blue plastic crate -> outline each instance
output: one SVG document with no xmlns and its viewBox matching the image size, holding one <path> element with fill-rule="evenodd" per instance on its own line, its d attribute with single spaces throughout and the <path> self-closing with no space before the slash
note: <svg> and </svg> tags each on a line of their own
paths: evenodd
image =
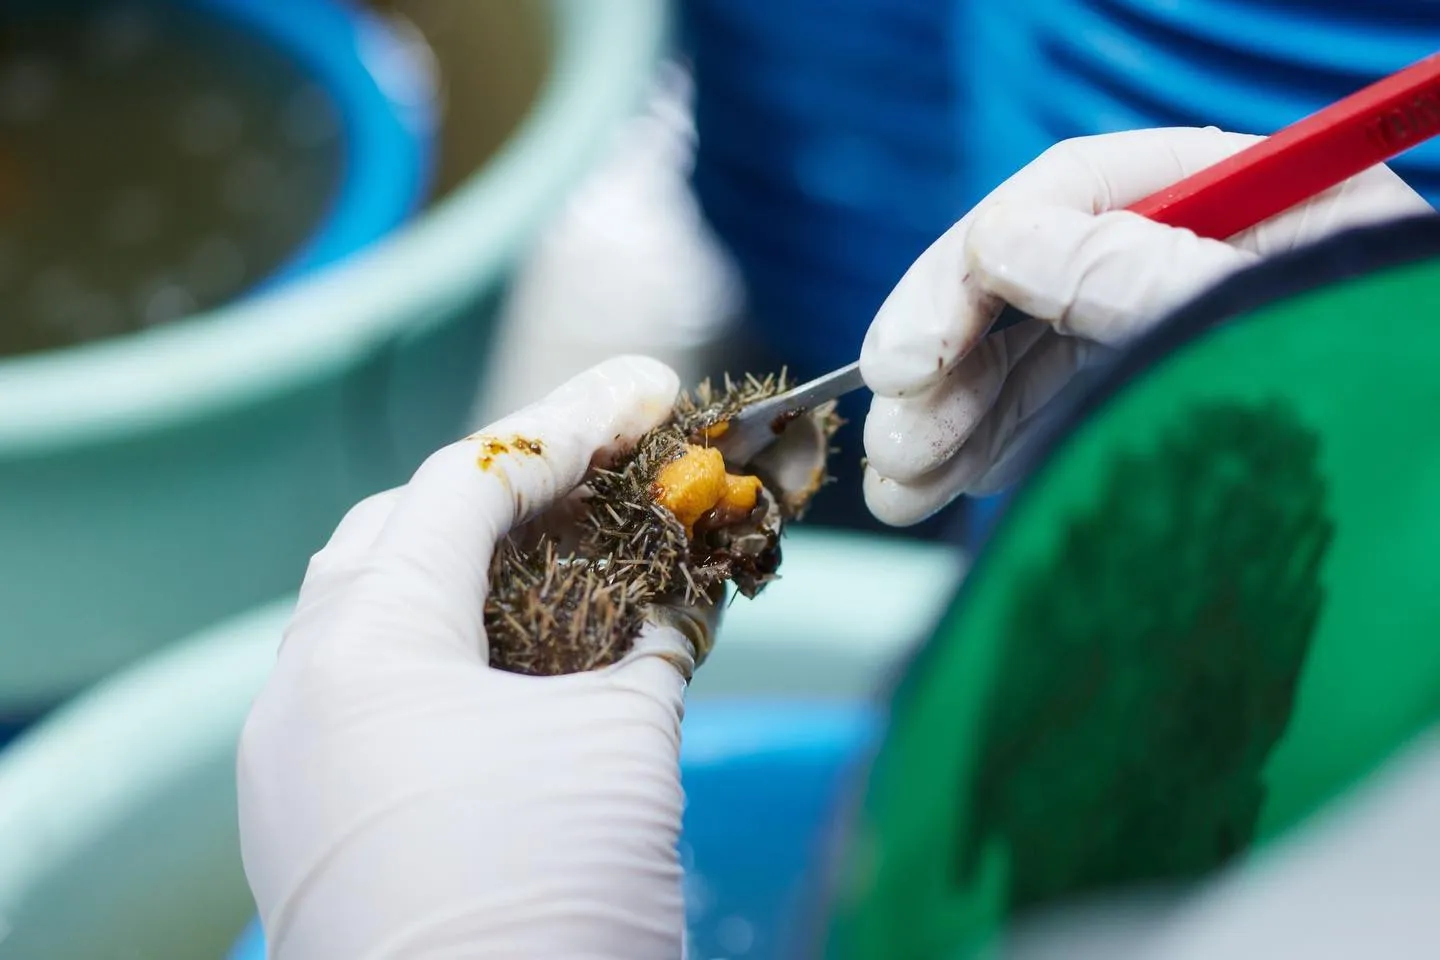
<svg viewBox="0 0 1440 960">
<path fill-rule="evenodd" d="M 986 129 L 987 137 L 975 141 L 972 159 L 975 178 L 985 188 L 993 187 L 1059 139 L 1135 128 L 1175 125 L 1213 125 L 1240 132 L 1268 134 L 1440 48 L 1440 7 L 1430 3 L 1345 4 L 1319 0 L 1280 3 L 1261 0 L 1197 0 L 1181 4 L 1159 0 L 1033 0 L 1028 4 L 969 4 L 965 45 L 956 58 L 968 109 L 966 127 Z M 1440 196 L 1440 143 L 1431 141 L 1397 158 L 1391 165 L 1433 204 Z"/>
<path fill-rule="evenodd" d="M 698 145 L 696 185 L 701 204 L 720 238 L 733 250 L 750 291 L 749 336 L 796 369 L 817 369 L 836 347 L 857 349 L 874 311 L 915 256 L 963 214 L 971 198 L 958 122 L 954 54 L 957 1 L 921 3 L 916 0 L 805 0 L 779 5 L 751 0 L 688 0 L 681 8 L 695 78 Z M 830 310 L 827 292 L 839 285 L 861 292 Z M 799 300 L 816 305 L 811 313 L 791 313 L 771 305 Z"/>
</svg>

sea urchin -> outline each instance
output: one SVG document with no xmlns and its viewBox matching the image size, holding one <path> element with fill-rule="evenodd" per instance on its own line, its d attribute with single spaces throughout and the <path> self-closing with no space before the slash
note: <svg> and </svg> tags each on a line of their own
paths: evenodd
<svg viewBox="0 0 1440 960">
<path fill-rule="evenodd" d="M 692 394 L 682 394 L 670 419 L 641 438 L 635 449 L 604 469 L 593 469 L 585 482 L 579 531 L 563 544 L 552 536 L 517 533 L 503 541 L 493 559 L 485 618 L 492 667 L 530 675 L 558 675 L 600 668 L 617 662 L 630 649 L 645 620 L 661 610 L 717 603 L 729 582 L 748 598 L 757 595 L 778 573 L 783 525 L 800 516 L 826 479 L 831 438 L 840 425 L 833 402 L 815 407 L 788 424 L 775 444 L 737 474 L 731 474 L 712 444 L 738 410 L 791 388 L 784 373 L 762 379 L 750 377 L 715 390 L 707 380 Z M 708 631 L 696 630 L 697 661 L 708 653 Z"/>
</svg>

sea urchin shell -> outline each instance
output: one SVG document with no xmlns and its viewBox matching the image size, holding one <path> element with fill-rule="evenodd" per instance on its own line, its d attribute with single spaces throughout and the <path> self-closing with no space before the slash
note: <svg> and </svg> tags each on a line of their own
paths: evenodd
<svg viewBox="0 0 1440 960">
<path fill-rule="evenodd" d="M 730 582 L 746 597 L 754 597 L 776 576 L 781 561 L 780 540 L 786 523 L 799 517 L 827 479 L 829 443 L 840 423 L 831 402 L 808 411 L 788 424 L 775 444 L 736 474 L 708 446 L 725 428 L 726 422 L 747 405 L 778 394 L 791 386 L 784 375 L 725 382 L 719 391 L 707 383 L 680 398 L 671 419 L 642 437 L 635 449 L 603 469 L 591 470 L 577 543 L 562 554 L 555 539 L 510 537 L 495 553 L 484 615 L 492 667 L 539 676 L 578 672 L 611 665 L 627 653 L 645 620 L 659 610 L 716 603 Z M 709 636 L 695 637 L 698 661 L 708 652 Z"/>
</svg>

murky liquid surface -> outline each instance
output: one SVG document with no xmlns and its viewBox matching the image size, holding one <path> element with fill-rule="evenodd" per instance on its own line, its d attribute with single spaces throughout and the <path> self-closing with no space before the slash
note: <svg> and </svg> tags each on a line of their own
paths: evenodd
<svg viewBox="0 0 1440 960">
<path fill-rule="evenodd" d="M 69 0 L 45 5 L 27 4 L 21 14 L 0 2 L 0 356 L 55 348 L 160 324 L 222 303 L 266 277 L 315 232 L 337 192 L 344 165 L 340 118 L 333 101 L 281 52 L 187 4 L 162 0 Z"/>
</svg>

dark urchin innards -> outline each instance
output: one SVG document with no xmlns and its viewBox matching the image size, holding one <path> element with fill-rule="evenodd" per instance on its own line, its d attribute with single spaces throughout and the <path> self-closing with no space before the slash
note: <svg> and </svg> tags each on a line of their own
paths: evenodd
<svg viewBox="0 0 1440 960">
<path fill-rule="evenodd" d="M 512 536 L 501 544 L 492 563 L 485 618 L 492 667 L 533 676 L 583 672 L 613 664 L 629 651 L 650 606 L 704 603 L 730 581 L 746 596 L 754 596 L 775 576 L 780 557 L 778 539 L 784 522 L 799 515 L 782 507 L 770 480 L 761 474 L 763 489 L 745 529 L 697 530 L 692 539 L 678 519 L 653 499 L 656 477 L 665 466 L 685 454 L 687 444 L 706 446 L 712 430 L 746 406 L 791 388 L 785 373 L 725 383 L 721 391 L 704 382 L 693 394 L 681 395 L 671 419 L 642 437 L 635 449 L 607 468 L 593 470 L 587 481 L 586 509 L 575 549 L 562 555 L 552 538 L 525 545 Z M 830 408 L 816 413 L 827 441 L 840 424 Z"/>
</svg>

